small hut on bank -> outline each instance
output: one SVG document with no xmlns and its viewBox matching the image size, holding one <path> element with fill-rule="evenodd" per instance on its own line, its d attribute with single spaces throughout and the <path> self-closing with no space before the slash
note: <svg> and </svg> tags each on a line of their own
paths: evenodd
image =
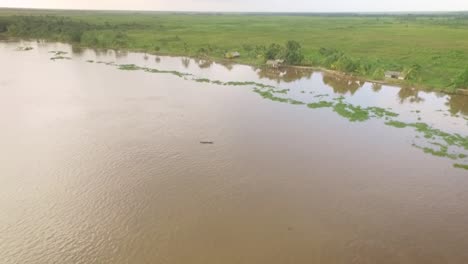
<svg viewBox="0 0 468 264">
<path fill-rule="evenodd" d="M 392 79 L 404 80 L 405 78 L 405 77 L 402 72 L 394 71 L 388 71 L 386 72 L 385 73 L 385 78 Z"/>
<path fill-rule="evenodd" d="M 229 52 L 225 54 L 225 58 L 230 59 L 238 58 L 240 57 L 240 53 L 236 51 L 232 52 Z"/>
<path fill-rule="evenodd" d="M 279 59 L 275 60 L 268 60 L 266 63 L 266 65 L 273 68 L 277 68 L 281 66 L 284 62 L 284 60 L 280 60 Z"/>
</svg>

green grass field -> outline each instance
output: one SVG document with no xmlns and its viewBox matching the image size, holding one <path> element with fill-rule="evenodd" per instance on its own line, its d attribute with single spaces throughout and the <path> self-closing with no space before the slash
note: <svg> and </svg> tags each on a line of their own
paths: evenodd
<svg viewBox="0 0 468 264">
<path fill-rule="evenodd" d="M 79 45 L 104 48 L 116 48 L 165 54 L 197 56 L 204 56 L 216 59 L 222 59 L 225 53 L 231 51 L 239 51 L 242 56 L 235 61 L 251 64 L 261 64 L 265 62 L 264 51 L 273 43 L 284 44 L 291 39 L 301 44 L 304 57 L 300 65 L 317 66 L 341 71 L 371 79 L 382 79 L 384 71 L 390 70 L 412 72 L 411 79 L 404 82 L 412 85 L 449 92 L 468 86 L 468 37 L 468 14 L 408 15 L 282 15 L 260 14 L 204 14 L 160 13 L 156 12 L 52 11 L 14 10 L 2 9 L 0 15 L 0 34 L 19 37 L 40 38 L 72 42 Z"/>
</svg>

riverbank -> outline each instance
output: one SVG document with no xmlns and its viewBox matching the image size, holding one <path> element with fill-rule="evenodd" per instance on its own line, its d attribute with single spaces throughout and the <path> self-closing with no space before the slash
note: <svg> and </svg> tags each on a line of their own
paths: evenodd
<svg viewBox="0 0 468 264">
<path fill-rule="evenodd" d="M 324 73 L 342 78 L 348 78 L 355 81 L 363 81 L 381 85 L 395 86 L 429 92 L 434 91 L 447 94 L 467 95 L 468 90 L 464 89 L 448 90 L 435 90 L 421 84 L 409 83 L 401 80 L 391 79 L 377 80 L 344 72 L 333 70 L 318 66 L 285 65 L 276 69 L 279 71 L 286 70 L 289 68 L 314 71 L 319 71 Z M 258 63 L 250 62 L 241 58 L 231 59 L 212 57 L 206 55 L 202 56 L 198 55 L 182 53 L 169 52 L 150 52 L 140 49 L 119 48 L 114 50 L 121 52 L 133 52 L 150 55 L 159 56 L 184 57 L 193 59 L 202 60 L 224 64 L 243 65 L 266 69 L 271 68 L 263 63 L 259 62 Z M 10 37 L 4 34 L 0 34 L 0 41 L 12 41 L 12 42 L 24 40 L 23 38 Z M 72 45 L 78 49 L 106 49 L 104 48 L 95 47 L 79 44 L 67 43 Z M 45 40 L 27 39 L 30 41 L 48 41 L 50 40 Z"/>
<path fill-rule="evenodd" d="M 376 82 L 454 93 L 458 89 L 466 87 L 468 80 L 464 75 L 468 59 L 468 15 L 453 13 L 403 16 L 399 15 L 386 16 L 344 15 L 327 16 L 321 15 L 221 14 L 200 13 L 194 14 L 150 12 L 122 12 L 27 10 L 0 10 L 0 24 L 4 23 L 5 35 L 12 36 L 45 39 L 53 41 L 62 41 L 85 47 L 137 51 L 155 54 L 196 57 L 219 61 L 223 60 L 227 52 L 240 52 L 240 57 L 232 61 L 238 63 L 259 66 L 265 63 L 265 56 L 273 44 L 283 45 L 290 40 L 297 41 L 301 46 L 302 61 L 297 65 L 334 71 Z M 383 79 L 385 71 L 398 71 L 406 74 L 409 78 L 403 82 Z"/>
</svg>

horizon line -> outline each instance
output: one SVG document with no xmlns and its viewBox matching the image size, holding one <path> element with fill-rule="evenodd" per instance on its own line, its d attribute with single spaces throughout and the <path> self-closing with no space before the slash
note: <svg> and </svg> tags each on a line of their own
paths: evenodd
<svg viewBox="0 0 468 264">
<path fill-rule="evenodd" d="M 93 9 L 71 8 L 53 8 L 31 7 L 1 7 L 0 5 L 0 10 L 4 9 L 13 10 L 57 11 L 91 11 L 102 12 L 100 11 L 109 12 L 145 12 L 188 13 L 215 13 L 238 14 L 307 14 L 425 14 L 458 13 L 468 13 L 468 10 L 442 10 L 436 11 L 432 10 L 416 11 L 351 11 L 223 11 L 219 11 L 211 10 L 213 11 L 191 10 L 155 10 L 133 9 Z"/>
</svg>

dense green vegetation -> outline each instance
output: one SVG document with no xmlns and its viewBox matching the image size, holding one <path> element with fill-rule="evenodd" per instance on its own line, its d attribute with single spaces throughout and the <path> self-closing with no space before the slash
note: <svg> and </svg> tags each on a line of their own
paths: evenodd
<svg viewBox="0 0 468 264">
<path fill-rule="evenodd" d="M 13 10 L 5 9 L 0 11 L 0 34 L 13 37 L 38 38 L 71 42 L 77 45 L 101 48 L 126 49 L 154 53 L 196 56 L 217 59 L 223 59 L 226 53 L 236 51 L 241 52 L 241 57 L 235 60 L 243 63 L 262 64 L 268 59 L 284 59 L 288 64 L 322 67 L 376 80 L 384 78 L 384 72 L 390 70 L 403 72 L 407 77 L 406 84 L 447 91 L 468 87 L 468 15 L 463 13 L 423 15 L 322 15 L 220 14 L 192 14 L 152 12 L 54 11 Z"/>
</svg>

